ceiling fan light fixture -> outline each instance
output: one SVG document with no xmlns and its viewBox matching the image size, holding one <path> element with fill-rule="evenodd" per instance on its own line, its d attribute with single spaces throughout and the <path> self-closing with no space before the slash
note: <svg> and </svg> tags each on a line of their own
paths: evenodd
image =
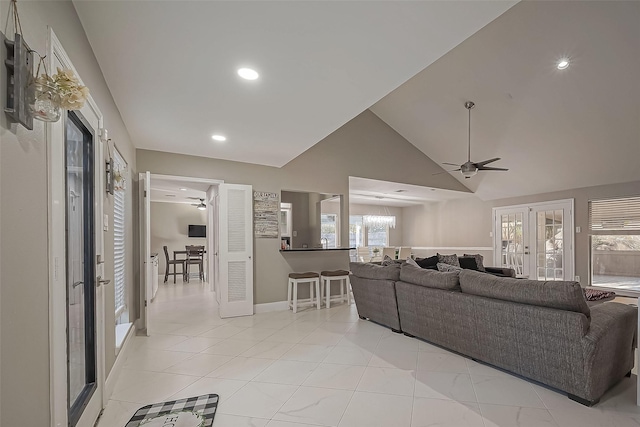
<svg viewBox="0 0 640 427">
<path fill-rule="evenodd" d="M 466 178 L 470 178 L 476 175 L 477 173 L 477 169 L 473 170 L 471 170 L 463 171 L 461 172 L 464 177 Z"/>
<path fill-rule="evenodd" d="M 206 210 L 206 205 L 203 203 L 202 203 L 196 207 L 198 208 L 196 209 L 202 210 Z"/>
</svg>

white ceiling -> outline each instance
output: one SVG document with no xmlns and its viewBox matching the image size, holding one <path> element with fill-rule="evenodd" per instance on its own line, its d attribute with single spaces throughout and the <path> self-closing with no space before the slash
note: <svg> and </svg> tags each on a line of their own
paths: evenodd
<svg viewBox="0 0 640 427">
<path fill-rule="evenodd" d="M 211 184 L 184 182 L 153 177 L 151 180 L 151 202 L 158 202 L 183 203 L 189 204 L 199 203 L 199 198 L 205 198 L 207 190 Z"/>
<path fill-rule="evenodd" d="M 135 147 L 276 166 L 282 166 L 366 109 L 511 7 L 514 1 L 339 2 L 313 1 L 298 2 L 246 1 L 225 2 L 209 1 L 75 1 L 74 5 Z M 240 66 L 253 67 L 261 73 L 260 79 L 252 82 L 240 79 L 235 72 Z M 213 133 L 225 134 L 228 139 L 224 144 L 210 140 Z"/>
<path fill-rule="evenodd" d="M 373 106 L 372 111 L 436 162 L 464 163 L 467 157 L 467 112 L 463 103 L 469 99 L 477 103 L 472 113 L 471 158 L 475 162 L 496 157 L 503 158 L 490 166 L 511 168 L 509 172 L 482 172 L 466 181 L 458 171 L 452 174 L 484 200 L 549 192 L 567 189 L 640 180 L 640 20 L 640 2 L 565 2 L 521 2 Z M 571 66 L 562 72 L 555 68 L 556 60 L 566 55 L 571 59 Z"/>
<path fill-rule="evenodd" d="M 350 204 L 362 204 L 377 205 L 397 207 L 406 207 L 424 204 L 426 202 L 433 202 L 470 197 L 474 197 L 472 193 L 463 192 L 391 182 L 355 177 L 349 177 L 349 200 Z"/>
</svg>

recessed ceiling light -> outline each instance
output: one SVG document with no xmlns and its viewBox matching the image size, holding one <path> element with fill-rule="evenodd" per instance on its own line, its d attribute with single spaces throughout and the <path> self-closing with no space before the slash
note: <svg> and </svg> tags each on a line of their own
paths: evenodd
<svg viewBox="0 0 640 427">
<path fill-rule="evenodd" d="M 258 79 L 259 75 L 258 72 L 252 69 L 248 68 L 239 68 L 237 72 L 239 76 L 247 80 L 254 80 Z"/>
<path fill-rule="evenodd" d="M 214 134 L 213 136 L 212 134 L 212 139 L 216 141 L 226 141 L 226 137 L 222 135 Z"/>
<path fill-rule="evenodd" d="M 568 68 L 569 64 L 570 63 L 568 58 L 563 58 L 559 60 L 557 64 L 557 68 L 560 70 L 564 70 L 564 69 Z"/>
<path fill-rule="evenodd" d="M 187 188 L 180 188 L 181 191 L 187 191 Z"/>
</svg>

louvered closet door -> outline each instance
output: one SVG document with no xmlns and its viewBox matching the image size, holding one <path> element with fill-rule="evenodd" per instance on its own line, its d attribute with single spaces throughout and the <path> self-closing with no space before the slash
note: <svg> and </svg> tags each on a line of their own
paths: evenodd
<svg viewBox="0 0 640 427">
<path fill-rule="evenodd" d="M 224 318 L 249 315 L 253 315 L 253 259 L 252 186 L 232 184 L 220 184 L 219 189 L 219 266 L 220 282 L 219 315 Z"/>
</svg>

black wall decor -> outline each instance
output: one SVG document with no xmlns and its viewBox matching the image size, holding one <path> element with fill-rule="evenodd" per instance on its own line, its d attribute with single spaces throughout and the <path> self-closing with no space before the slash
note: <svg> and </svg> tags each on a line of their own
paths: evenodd
<svg viewBox="0 0 640 427">
<path fill-rule="evenodd" d="M 20 34 L 16 33 L 13 41 L 8 40 L 2 33 L 2 37 L 7 51 L 7 56 L 4 62 L 7 69 L 7 96 L 5 112 L 12 120 L 21 124 L 29 130 L 33 130 L 33 117 L 29 109 L 29 97 L 33 95 L 33 85 L 30 84 L 33 77 L 32 73 L 33 65 L 33 55 Z"/>
</svg>

